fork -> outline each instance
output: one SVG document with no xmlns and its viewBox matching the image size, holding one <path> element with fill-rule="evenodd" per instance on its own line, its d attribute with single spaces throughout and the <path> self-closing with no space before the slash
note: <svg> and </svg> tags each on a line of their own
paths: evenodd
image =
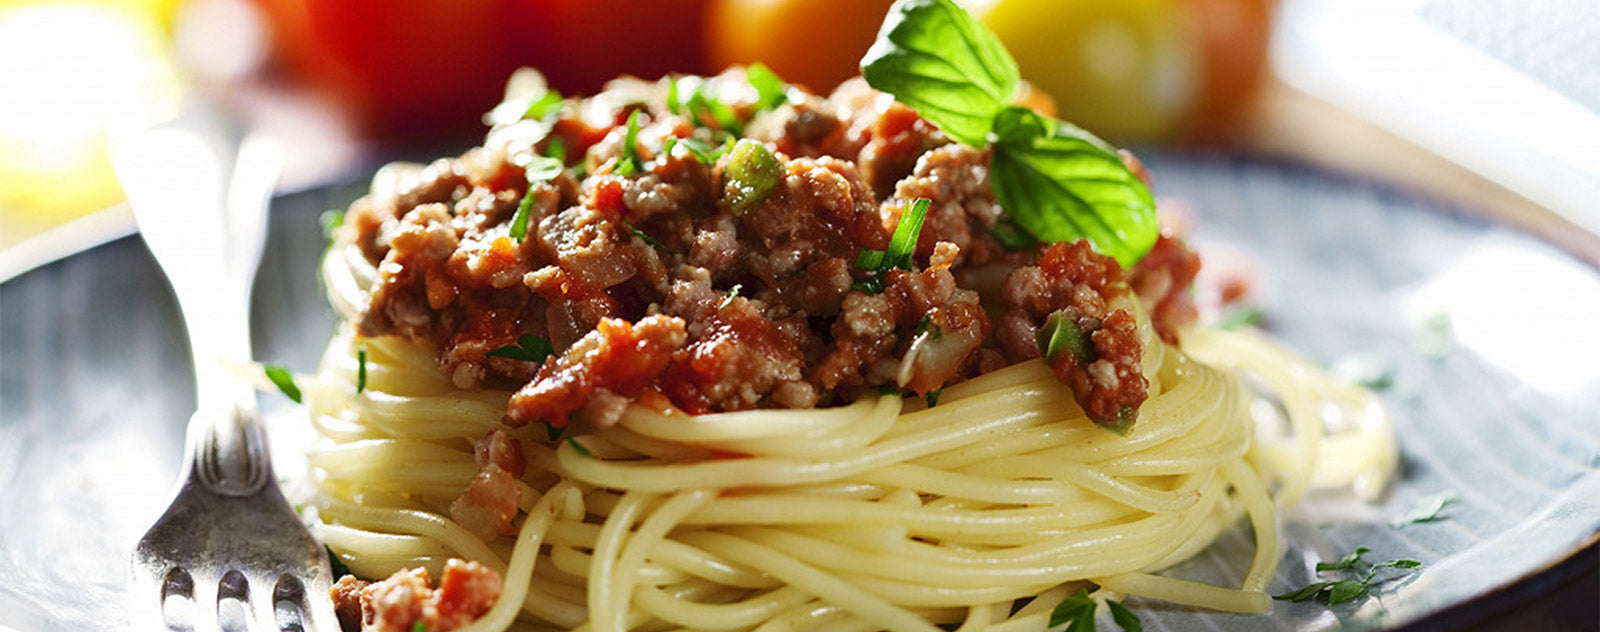
<svg viewBox="0 0 1600 632">
<path fill-rule="evenodd" d="M 283 161 L 282 147 L 261 136 L 247 136 L 237 144 L 237 159 L 228 164 L 235 145 L 218 130 L 226 126 L 209 110 L 196 108 L 180 120 L 121 139 L 112 148 L 113 162 L 143 237 L 173 287 L 182 312 L 195 370 L 197 410 L 188 422 L 183 472 L 173 502 L 137 544 L 132 556 L 129 599 L 132 628 L 191 631 L 296 630 L 338 630 L 327 591 L 332 576 L 327 552 L 304 527 L 275 482 L 253 385 L 235 369 L 251 360 L 248 314 L 249 292 L 266 233 L 266 206 Z"/>
</svg>

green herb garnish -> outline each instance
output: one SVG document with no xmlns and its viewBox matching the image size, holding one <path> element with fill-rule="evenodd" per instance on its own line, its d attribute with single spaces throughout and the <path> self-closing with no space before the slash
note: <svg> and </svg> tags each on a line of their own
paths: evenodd
<svg viewBox="0 0 1600 632">
<path fill-rule="evenodd" d="M 524 167 L 526 179 L 530 184 L 510 222 L 509 235 L 520 243 L 527 235 L 531 219 L 531 208 L 534 201 L 536 187 L 557 177 L 563 169 L 563 164 L 560 159 L 548 156 L 530 156 L 518 165 Z"/>
<path fill-rule="evenodd" d="M 424 621 L 414 621 L 412 626 L 410 632 L 427 632 L 427 627 Z"/>
<path fill-rule="evenodd" d="M 518 339 L 517 343 L 503 346 L 488 352 L 485 356 L 506 358 L 514 360 L 539 363 L 554 354 L 553 346 L 547 339 L 532 333 L 524 333 Z"/>
<path fill-rule="evenodd" d="M 1260 308 L 1253 306 L 1243 306 L 1228 310 L 1216 323 L 1215 328 L 1226 330 L 1234 330 L 1257 326 L 1264 320 L 1265 314 Z"/>
<path fill-rule="evenodd" d="M 734 298 L 738 296 L 742 288 L 742 284 L 734 284 L 728 291 L 726 296 L 719 304 L 717 308 L 719 310 L 725 308 L 731 304 Z"/>
<path fill-rule="evenodd" d="M 1392 527 L 1399 528 L 1412 524 L 1437 521 L 1443 519 L 1441 513 L 1446 506 L 1458 500 L 1458 495 L 1453 491 L 1447 491 L 1420 498 L 1411 510 L 1404 515 L 1390 522 Z"/>
<path fill-rule="evenodd" d="M 368 374 L 367 359 L 367 350 L 361 347 L 357 352 L 358 365 L 356 391 L 357 394 L 362 393 L 366 387 Z"/>
<path fill-rule="evenodd" d="M 263 368 L 266 375 L 273 384 L 277 386 L 282 393 L 296 403 L 302 403 L 302 392 L 295 383 L 290 372 L 283 367 L 275 365 L 264 365 Z"/>
<path fill-rule="evenodd" d="M 788 99 L 786 84 L 780 77 L 764 64 L 757 62 L 745 68 L 746 79 L 756 89 L 758 97 L 755 107 L 759 110 L 766 110 L 775 108 L 787 103 Z"/>
<path fill-rule="evenodd" d="M 593 456 L 590 450 L 585 446 L 574 438 L 569 437 L 567 440 L 568 445 L 579 455 L 585 457 L 591 457 Z"/>
<path fill-rule="evenodd" d="M 547 435 L 550 441 L 555 442 L 562 434 L 565 428 L 559 428 L 546 422 L 545 422 L 547 430 Z"/>
<path fill-rule="evenodd" d="M 739 139 L 728 152 L 723 168 L 723 194 L 733 212 L 738 214 L 764 199 L 775 189 L 782 174 L 783 167 L 774 155 L 763 143 L 749 139 Z"/>
<path fill-rule="evenodd" d="M 1093 354 L 1090 338 L 1068 315 L 1063 309 L 1050 313 L 1037 335 L 1037 341 L 1043 358 L 1048 362 L 1052 362 L 1063 353 L 1069 353 L 1075 364 L 1086 364 Z"/>
<path fill-rule="evenodd" d="M 702 78 L 693 76 L 685 76 L 677 79 L 669 84 L 667 98 L 668 110 L 676 114 L 687 115 L 696 125 L 707 125 L 712 123 L 735 136 L 742 135 L 743 125 L 732 108 L 708 94 L 709 82 Z"/>
<path fill-rule="evenodd" d="M 620 176 L 626 176 L 643 170 L 641 162 L 637 152 L 638 148 L 637 138 L 640 125 L 638 120 L 639 110 L 633 110 L 628 117 L 622 149 L 613 173 Z"/>
<path fill-rule="evenodd" d="M 1361 558 L 1371 550 L 1364 547 L 1358 547 L 1334 562 L 1319 562 L 1316 566 L 1316 572 L 1342 572 L 1353 576 L 1342 580 L 1316 582 L 1287 593 L 1273 595 L 1273 599 L 1301 602 L 1321 597 L 1330 606 L 1355 601 L 1371 594 L 1377 571 L 1384 568 L 1408 570 L 1420 567 L 1422 562 L 1405 559 L 1396 559 L 1374 564 L 1366 564 Z"/>
<path fill-rule="evenodd" d="M 639 229 L 623 218 L 622 221 L 627 228 L 636 236 L 654 248 L 666 254 L 679 254 L 669 248 L 664 244 Z"/>
<path fill-rule="evenodd" d="M 723 144 L 717 145 L 695 138 L 688 138 L 678 139 L 677 144 L 685 147 L 697 161 L 703 164 L 713 164 L 733 147 L 733 137 L 729 135 Z"/>
<path fill-rule="evenodd" d="M 524 119 L 543 119 L 547 116 L 558 112 L 563 100 L 561 95 L 556 90 L 546 90 L 540 97 L 531 101 L 523 114 Z"/>
<path fill-rule="evenodd" d="M 929 408 L 935 407 L 943 390 L 941 389 L 927 392 L 925 397 L 928 409 Z"/>
<path fill-rule="evenodd" d="M 333 240 L 338 229 L 343 226 L 345 219 L 345 211 L 336 209 L 330 209 L 319 215 L 319 222 L 326 240 Z"/>
<path fill-rule="evenodd" d="M 1065 632 L 1092 632 L 1096 631 L 1095 613 L 1098 603 L 1083 588 L 1079 591 L 1061 602 L 1052 610 L 1048 623 L 1050 627 L 1066 624 Z M 1106 603 L 1111 612 L 1113 620 L 1124 632 L 1142 632 L 1142 624 L 1134 614 L 1118 602 L 1107 600 Z"/>
<path fill-rule="evenodd" d="M 325 545 L 324 547 L 327 552 L 333 578 L 337 578 L 352 574 L 350 570 L 331 549 L 331 548 Z"/>
<path fill-rule="evenodd" d="M 884 274 L 892 268 L 913 269 L 913 260 L 921 229 L 931 202 L 928 198 L 917 198 L 909 203 L 893 233 L 887 251 L 881 251 L 864 248 L 858 255 L 854 266 L 867 272 L 869 277 L 864 281 L 857 283 L 855 289 L 872 293 L 882 292 L 885 286 Z"/>
<path fill-rule="evenodd" d="M 898 0 L 890 11 L 876 41 L 862 60 L 861 71 L 869 84 L 913 108 L 957 141 L 980 148 L 993 145 L 990 174 L 995 197 L 1015 224 L 1040 242 L 1072 241 L 1086 237 L 1100 252 L 1113 256 L 1124 268 L 1138 261 L 1158 237 L 1153 196 L 1110 145 L 1078 127 L 1010 104 L 1019 80 L 1015 63 L 992 33 L 951 0 Z M 1021 243 L 1008 234 L 1007 247 Z"/>
<path fill-rule="evenodd" d="M 565 166 L 566 156 L 566 149 L 565 144 L 561 137 L 557 136 L 549 136 L 544 153 L 545 156 L 556 160 Z"/>
</svg>

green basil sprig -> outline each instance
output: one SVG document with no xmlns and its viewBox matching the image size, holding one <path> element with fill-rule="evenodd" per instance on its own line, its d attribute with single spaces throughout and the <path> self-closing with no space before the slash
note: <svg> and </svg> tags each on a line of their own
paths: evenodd
<svg viewBox="0 0 1600 632">
<path fill-rule="evenodd" d="M 1126 267 L 1141 259 L 1158 237 L 1154 200 L 1146 186 L 1129 170 L 1112 147 L 1081 128 L 1010 104 L 1019 79 L 1015 63 L 992 33 L 951 0 L 899 0 L 892 6 L 876 41 L 862 60 L 861 72 L 869 84 L 913 108 L 955 140 L 976 147 L 993 146 L 990 174 L 994 194 L 1010 219 L 1041 243 L 1085 239 Z M 1012 238 L 1006 243 L 1026 243 Z"/>
</svg>

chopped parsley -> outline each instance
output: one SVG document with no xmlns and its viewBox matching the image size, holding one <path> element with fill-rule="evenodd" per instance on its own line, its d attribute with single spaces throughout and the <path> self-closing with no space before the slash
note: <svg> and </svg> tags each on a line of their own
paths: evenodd
<svg viewBox="0 0 1600 632">
<path fill-rule="evenodd" d="M 640 128 L 639 118 L 639 109 L 630 112 L 627 122 L 621 154 L 617 157 L 617 163 L 613 173 L 620 176 L 626 176 L 643 171 L 642 163 L 638 155 L 638 132 Z"/>
<path fill-rule="evenodd" d="M 564 165 L 566 160 L 566 149 L 565 144 L 561 137 L 557 136 L 549 136 L 544 153 L 545 156 L 558 160 Z"/>
<path fill-rule="evenodd" d="M 1138 261 L 1153 245 L 1158 235 L 1153 195 L 1127 166 L 1112 146 L 1080 128 L 1010 103 L 1019 81 L 1018 67 L 998 39 L 970 14 L 950 0 L 898 0 L 892 7 L 875 42 L 860 63 L 863 77 L 873 87 L 910 106 L 955 140 L 974 147 L 992 147 L 990 178 L 995 197 L 1013 222 L 1038 242 L 1074 241 L 1086 237 L 1098 251 L 1113 257 L 1125 268 Z M 1014 233 L 1001 238 L 1008 247 L 1022 244 Z"/>
<path fill-rule="evenodd" d="M 272 365 L 264 365 L 263 368 L 266 375 L 271 382 L 278 387 L 282 393 L 296 403 L 303 403 L 302 392 L 294 381 L 290 372 L 282 366 Z"/>
<path fill-rule="evenodd" d="M 333 577 L 337 578 L 352 574 L 350 570 L 331 549 L 332 548 L 325 545 L 324 547 L 327 552 Z"/>
<path fill-rule="evenodd" d="M 917 242 L 931 201 L 926 198 L 917 198 L 908 204 L 892 236 L 887 252 L 864 248 L 857 257 L 855 267 L 867 272 L 867 279 L 855 284 L 854 289 L 871 293 L 881 293 L 885 286 L 884 274 L 892 268 L 911 270 Z"/>
<path fill-rule="evenodd" d="M 928 392 L 925 397 L 926 399 L 927 407 L 931 408 L 936 406 L 943 389 L 941 389 Z"/>
<path fill-rule="evenodd" d="M 567 440 L 567 444 L 579 455 L 585 457 L 592 457 L 593 455 L 591 451 L 585 446 L 574 438 L 569 437 Z"/>
<path fill-rule="evenodd" d="M 564 428 L 557 427 L 547 422 L 545 422 L 547 430 L 547 435 L 550 441 L 554 442 L 562 435 Z"/>
<path fill-rule="evenodd" d="M 1439 521 L 1445 517 L 1441 514 L 1447 505 L 1457 502 L 1459 497 L 1455 491 L 1445 491 L 1439 493 L 1423 497 L 1418 500 L 1411 510 L 1391 521 L 1391 527 L 1400 528 L 1412 524 Z"/>
<path fill-rule="evenodd" d="M 359 394 L 363 392 L 366 386 L 368 377 L 367 352 L 366 348 L 360 348 L 357 352 L 358 367 L 357 368 L 357 376 L 356 393 Z"/>
<path fill-rule="evenodd" d="M 1051 612 L 1048 625 L 1054 627 L 1066 624 L 1063 632 L 1092 632 L 1096 631 L 1095 613 L 1099 603 L 1081 588 L 1079 591 L 1061 602 Z M 1106 600 L 1114 622 L 1125 632 L 1142 632 L 1142 624 L 1136 616 L 1119 602 Z"/>
<path fill-rule="evenodd" d="M 499 357 L 528 362 L 541 363 L 548 357 L 554 354 L 553 346 L 547 339 L 532 333 L 523 333 L 516 343 L 500 347 L 487 353 L 487 357 Z"/>
<path fill-rule="evenodd" d="M 708 126 L 714 124 L 719 128 L 735 136 L 743 135 L 743 124 L 731 107 L 710 95 L 710 82 L 702 78 L 693 76 L 682 76 L 668 84 L 667 104 L 669 111 L 689 117 L 694 124 Z"/>
<path fill-rule="evenodd" d="M 410 632 L 427 632 L 427 626 L 424 621 L 414 621 L 414 622 L 411 628 Z"/>
<path fill-rule="evenodd" d="M 540 184 L 546 183 L 558 176 L 564 168 L 561 159 L 548 156 L 529 156 L 516 164 L 524 167 L 525 175 L 529 185 L 510 223 L 509 234 L 515 241 L 520 242 L 526 237 L 531 220 L 531 209 L 535 196 L 535 188 Z"/>
<path fill-rule="evenodd" d="M 780 77 L 764 64 L 757 62 L 745 68 L 746 79 L 756 90 L 758 97 L 755 105 L 758 110 L 766 110 L 778 107 L 788 102 L 787 88 L 786 84 Z"/>
<path fill-rule="evenodd" d="M 563 101 L 562 96 L 556 90 L 546 90 L 540 97 L 531 101 L 523 114 L 523 118 L 530 119 L 543 119 L 558 112 Z"/>
<path fill-rule="evenodd" d="M 329 240 L 333 240 L 338 229 L 343 226 L 345 219 L 345 211 L 336 209 L 330 209 L 325 211 L 319 216 L 319 220 L 325 239 Z"/>
<path fill-rule="evenodd" d="M 633 234 L 641 239 L 647 244 L 660 251 L 667 254 L 680 254 L 666 246 L 666 245 L 642 231 L 623 218 L 622 222 Z"/>
<path fill-rule="evenodd" d="M 1301 602 L 1320 598 L 1328 605 L 1333 606 L 1358 600 L 1370 595 L 1375 585 L 1374 580 L 1378 571 L 1384 568 L 1410 570 L 1422 566 L 1420 561 L 1405 559 L 1395 559 L 1373 564 L 1366 563 L 1361 558 L 1371 550 L 1365 547 L 1358 547 L 1334 562 L 1320 562 L 1315 566 L 1317 573 L 1340 572 L 1350 576 L 1340 580 L 1314 582 L 1298 589 L 1273 596 L 1274 599 Z"/>
<path fill-rule="evenodd" d="M 735 298 L 739 296 L 742 286 L 741 284 L 734 284 L 728 291 L 726 296 L 718 305 L 717 309 L 720 310 L 729 306 Z"/>
</svg>

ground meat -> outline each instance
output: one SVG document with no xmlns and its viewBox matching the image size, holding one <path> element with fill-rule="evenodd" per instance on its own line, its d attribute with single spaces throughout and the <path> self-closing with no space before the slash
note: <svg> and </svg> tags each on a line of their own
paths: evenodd
<svg viewBox="0 0 1600 632">
<path fill-rule="evenodd" d="M 705 270 L 684 272 L 665 305 L 667 311 L 681 315 L 690 323 L 687 330 L 689 344 L 675 353 L 661 388 L 676 406 L 690 412 L 751 409 L 765 403 L 791 408 L 804 408 L 814 406 L 819 396 L 804 378 L 805 356 L 802 350 L 817 345 L 804 318 L 795 313 L 784 317 L 781 310 L 768 310 L 763 301 L 714 290 Z"/>
<path fill-rule="evenodd" d="M 1040 329 L 1054 313 L 1058 313 L 1087 341 L 1080 353 L 1059 353 L 1045 359 L 1060 380 L 1072 389 L 1075 399 L 1093 421 L 1112 427 L 1124 427 L 1134 421 L 1137 409 L 1147 396 L 1148 382 L 1141 372 L 1142 343 L 1138 336 L 1136 319 L 1125 310 L 1111 307 L 1110 302 L 1129 291 L 1115 260 L 1094 252 L 1086 240 L 1052 244 L 1041 253 L 1037 266 L 1018 267 L 1006 280 L 1002 295 L 1007 309 L 997 335 L 1008 357 L 1014 362 L 1041 357 Z"/>
<path fill-rule="evenodd" d="M 1050 314 L 1067 309 L 1093 355 L 1056 368 L 1096 419 L 1128 417 L 1142 395 L 1136 319 L 1120 317 L 1107 301 L 1127 288 L 1119 269 L 1080 244 L 1007 252 L 991 232 L 1005 217 L 989 186 L 989 151 L 953 143 L 929 121 L 858 79 L 844 83 L 825 99 L 790 87 L 785 104 L 757 113 L 759 95 L 740 70 L 707 79 L 618 80 L 594 98 L 568 99 L 546 118 L 499 123 L 483 146 L 425 166 L 385 168 L 370 193 L 353 204 L 339 239 L 356 245 L 380 271 L 358 323 L 362 336 L 399 335 L 437 347 L 439 369 L 461 389 L 513 389 L 505 424 L 608 425 L 641 397 L 693 413 L 834 405 L 850 400 L 865 386 L 925 394 L 1001 365 L 1039 356 L 1037 333 Z M 1193 259 L 1181 245 L 1164 239 L 1127 279 L 1145 299 L 1163 337 L 1192 316 L 1184 289 L 1193 275 Z M 490 453 L 451 512 L 484 538 L 506 531 L 516 511 L 519 472 Z M 741 131 L 770 153 L 778 172 L 771 190 L 735 201 L 727 195 L 730 147 Z M 865 251 L 888 251 L 892 234 L 912 200 L 931 200 L 912 258 L 895 269 L 872 267 Z M 559 148 L 559 158 L 580 163 L 530 185 L 527 165 Z M 550 344 L 553 356 L 528 359 L 496 352 L 532 335 Z M 1123 161 L 1143 177 L 1142 165 L 1126 154 Z M 630 144 L 627 123 L 631 115 L 639 126 Z"/>
<path fill-rule="evenodd" d="M 544 363 L 537 377 L 517 391 L 510 400 L 505 420 L 514 427 L 541 420 L 555 429 L 568 426 L 570 415 L 581 408 L 594 392 L 601 389 L 626 397 L 634 397 L 651 385 L 672 359 L 673 353 L 686 341 L 685 322 L 680 318 L 653 314 L 635 323 L 615 318 L 603 318 L 594 329 L 558 356 L 553 356 Z M 590 425 L 603 426 L 615 421 L 611 419 L 585 419 Z"/>
<path fill-rule="evenodd" d="M 880 294 L 853 292 L 844 300 L 842 313 L 832 328 L 833 347 L 813 372 L 810 380 L 822 390 L 873 383 L 891 383 L 918 394 L 928 394 L 957 377 L 964 368 L 975 366 L 975 353 L 990 332 L 990 321 L 980 305 L 978 293 L 957 287 L 949 268 L 956 254 L 954 245 L 943 242 L 936 251 L 933 264 L 918 273 L 894 268 L 885 275 L 885 290 Z"/>
<path fill-rule="evenodd" d="M 800 158 L 784 162 L 783 178 L 768 196 L 738 215 L 737 230 L 745 249 L 742 266 L 769 287 L 785 292 L 818 294 L 817 290 L 793 282 L 804 278 L 808 266 L 830 259 L 853 261 L 862 247 L 881 249 L 887 247 L 887 234 L 883 229 L 873 196 L 849 162 L 825 157 L 816 159 Z M 824 290 L 823 294 L 831 296 L 827 306 L 835 309 L 843 294 Z"/>
<path fill-rule="evenodd" d="M 367 583 L 348 575 L 342 578 L 329 590 L 343 632 L 413 632 L 419 624 L 429 632 L 444 632 L 465 626 L 489 610 L 502 592 L 502 580 L 498 573 L 476 562 L 449 559 L 437 587 L 429 587 L 427 570 L 421 568 L 398 571 L 383 581 Z"/>
<path fill-rule="evenodd" d="M 1194 324 L 1198 314 L 1191 288 L 1200 268 L 1200 259 L 1178 236 L 1163 232 L 1149 252 L 1127 273 L 1128 283 L 1145 304 L 1157 333 L 1169 344 L 1178 344 L 1178 329 Z"/>
<path fill-rule="evenodd" d="M 957 266 L 968 263 L 973 266 L 980 266 L 1007 259 L 1016 259 L 989 233 L 1003 213 L 993 196 L 988 177 L 989 152 L 960 144 L 948 144 L 933 149 L 921 155 L 912 174 L 896 184 L 895 197 L 906 200 L 925 198 L 932 200 L 919 238 L 917 251 L 920 256 L 929 256 L 938 242 L 949 242 L 958 247 L 960 255 Z"/>
</svg>

